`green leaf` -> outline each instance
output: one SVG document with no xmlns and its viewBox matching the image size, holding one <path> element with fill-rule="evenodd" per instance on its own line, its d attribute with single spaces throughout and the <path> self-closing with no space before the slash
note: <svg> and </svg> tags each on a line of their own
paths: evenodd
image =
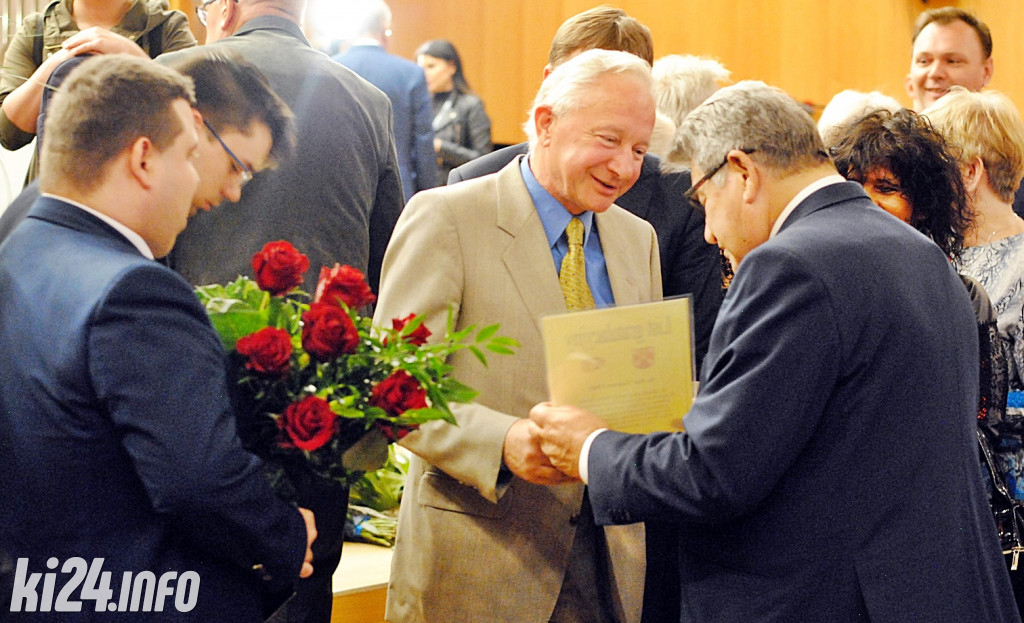
<svg viewBox="0 0 1024 623">
<path fill-rule="evenodd" d="M 522 345 L 518 341 L 512 338 L 504 336 L 496 336 L 491 342 L 496 343 L 512 348 L 518 348 Z"/>
<path fill-rule="evenodd" d="M 482 365 L 487 366 L 486 356 L 484 354 L 477 346 L 468 346 L 470 352 L 480 361 Z"/>
<path fill-rule="evenodd" d="M 247 311 L 238 310 L 228 313 L 211 315 L 210 319 L 215 329 L 220 336 L 226 350 L 230 351 L 234 349 L 238 340 L 267 326 L 266 320 L 263 314 L 257 311 Z"/>
<path fill-rule="evenodd" d="M 514 355 L 514 350 L 508 347 L 493 342 L 486 345 L 486 349 L 497 354 L 510 355 Z"/>
<path fill-rule="evenodd" d="M 441 420 L 451 423 L 455 423 L 454 417 L 450 413 L 440 409 L 429 407 L 428 408 L 412 409 L 405 411 L 396 423 L 404 425 L 413 424 L 418 424 L 430 421 Z"/>
<path fill-rule="evenodd" d="M 445 336 L 445 341 L 450 342 L 459 343 L 464 342 L 475 329 L 475 325 L 472 325 L 457 332 L 448 332 Z"/>
<path fill-rule="evenodd" d="M 494 337 L 498 330 L 500 325 L 496 324 L 493 324 L 481 330 L 477 335 L 475 341 L 479 343 L 487 341 Z"/>
<path fill-rule="evenodd" d="M 464 403 L 469 403 L 477 396 L 479 392 L 453 378 L 445 379 L 442 392 L 447 398 L 447 402 Z"/>
</svg>

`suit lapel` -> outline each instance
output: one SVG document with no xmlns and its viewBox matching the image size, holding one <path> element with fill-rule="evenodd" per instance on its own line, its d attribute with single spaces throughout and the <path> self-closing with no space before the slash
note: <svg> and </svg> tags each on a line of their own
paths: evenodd
<svg viewBox="0 0 1024 623">
<path fill-rule="evenodd" d="M 528 309 L 539 331 L 541 317 L 547 315 L 566 312 L 565 305 L 545 233 L 538 214 L 519 170 L 521 157 L 517 157 L 498 173 L 496 183 L 497 227 L 511 238 L 502 255 L 502 260 L 514 284 L 518 294 Z"/>
<path fill-rule="evenodd" d="M 595 215 L 608 275 L 616 305 L 638 303 L 638 288 L 635 277 L 640 267 L 645 266 L 649 259 L 635 257 L 636 238 L 624 236 L 627 231 L 632 232 L 632 229 L 616 225 L 622 214 L 615 212 L 613 208 L 608 211 Z M 644 261 L 640 266 L 635 265 L 637 261 Z"/>
<path fill-rule="evenodd" d="M 134 245 L 115 229 L 106 223 L 85 211 L 58 199 L 47 197 L 39 197 L 26 217 L 40 220 L 119 243 L 129 251 L 140 254 Z"/>
</svg>

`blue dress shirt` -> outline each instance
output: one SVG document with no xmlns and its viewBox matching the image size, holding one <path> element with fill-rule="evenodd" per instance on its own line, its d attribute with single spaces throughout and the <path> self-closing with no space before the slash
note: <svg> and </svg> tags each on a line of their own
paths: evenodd
<svg viewBox="0 0 1024 623">
<path fill-rule="evenodd" d="M 537 210 L 550 246 L 556 273 L 560 271 L 562 261 L 568 251 L 568 242 L 565 234 L 565 230 L 573 216 L 569 211 L 538 182 L 529 167 L 529 155 L 521 159 L 520 165 L 523 178 L 529 193 Z M 606 307 L 615 304 L 598 230 L 595 226 L 593 212 L 586 211 L 579 216 L 584 225 L 584 250 L 587 282 L 597 307 Z"/>
</svg>

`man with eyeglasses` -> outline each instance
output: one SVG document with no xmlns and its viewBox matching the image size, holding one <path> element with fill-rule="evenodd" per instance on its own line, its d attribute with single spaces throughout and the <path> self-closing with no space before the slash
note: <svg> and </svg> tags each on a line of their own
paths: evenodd
<svg viewBox="0 0 1024 623">
<path fill-rule="evenodd" d="M 706 213 L 706 239 L 727 250 L 738 266 L 714 329 L 696 400 L 683 421 L 685 432 L 635 436 L 607 430 L 602 420 L 578 407 L 539 404 L 530 412 L 545 453 L 561 472 L 587 483 L 598 525 L 654 520 L 675 522 L 678 539 L 678 599 L 682 619 L 698 621 L 1019 621 L 979 469 L 976 428 L 978 346 L 976 317 L 962 282 L 938 246 L 875 206 L 860 186 L 843 180 L 825 154 L 813 120 L 788 94 L 759 82 L 742 82 L 721 90 L 688 115 L 680 128 L 681 146 L 697 181 L 694 194 Z"/>
<path fill-rule="evenodd" d="M 236 53 L 259 68 L 295 115 L 298 142 L 295 156 L 274 170 L 255 177 L 236 207 L 197 215 L 178 241 L 171 265 L 193 284 L 224 283 L 248 272 L 252 254 L 270 240 L 287 239 L 307 254 L 311 265 L 305 283 L 314 283 L 321 265 L 347 264 L 364 272 L 372 288 L 377 289 L 381 261 L 395 223 L 405 204 L 393 135 L 391 105 L 386 95 L 345 67 L 312 48 L 300 28 L 306 0 L 212 0 L 197 8 L 207 27 L 206 50 Z M 314 552 L 314 576 L 299 583 L 297 595 L 287 605 L 288 621 L 329 622 L 333 598 L 332 575 L 340 560 L 348 502 L 348 489 L 339 485 L 311 478 L 308 483 L 295 483 L 302 503 L 311 507 L 321 528 Z M 161 61 L 187 56 L 195 51 L 183 51 L 161 57 Z"/>
<path fill-rule="evenodd" d="M 195 166 L 203 127 L 194 108 L 193 82 L 167 67 L 125 55 L 104 55 L 87 60 L 67 77 L 48 114 L 38 182 L 43 192 L 24 221 L 0 247 L 0 474 L 0 594 L 17 620 L 77 622 L 103 619 L 256 623 L 264 619 L 263 588 L 287 591 L 294 581 L 311 573 L 314 516 L 277 498 L 266 481 L 261 460 L 243 448 L 231 408 L 224 348 L 189 283 L 153 259 L 166 255 L 188 220 L 199 179 Z"/>
<path fill-rule="evenodd" d="M 199 184 L 192 199 L 190 217 L 219 205 L 224 200 L 238 202 L 243 187 L 256 173 L 287 159 L 294 148 L 294 129 L 290 111 L 270 88 L 264 76 L 252 65 L 229 55 L 200 50 L 170 66 L 192 79 L 195 86 L 197 102 L 196 107 L 203 117 L 196 129 L 200 137 L 195 165 L 200 177 Z M 37 182 L 27 187 L 0 216 L 0 243 L 4 240 L 24 218 L 39 194 Z M 79 63 L 87 57 L 81 57 L 68 63 Z"/>
<path fill-rule="evenodd" d="M 311 261 L 306 283 L 313 282 L 321 265 L 348 264 L 364 272 L 376 291 L 381 260 L 395 222 L 405 203 L 394 141 L 390 100 L 350 70 L 311 48 L 300 27 L 306 0 L 207 0 L 197 7 L 197 15 L 207 28 L 206 45 L 209 49 L 232 51 L 257 66 L 295 114 L 298 148 L 294 159 L 254 181 L 237 209 L 199 215 L 177 245 L 174 267 L 194 284 L 223 283 L 245 273 L 253 253 L 269 240 L 286 239 L 305 251 Z M 161 57 L 160 62 L 193 53 L 187 50 Z"/>
</svg>

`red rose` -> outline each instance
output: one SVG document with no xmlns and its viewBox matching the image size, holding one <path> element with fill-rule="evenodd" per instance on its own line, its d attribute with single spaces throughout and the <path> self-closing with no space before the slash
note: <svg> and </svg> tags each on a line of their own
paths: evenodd
<svg viewBox="0 0 1024 623">
<path fill-rule="evenodd" d="M 364 276 L 359 270 L 347 265 L 336 265 L 332 268 L 322 267 L 313 302 L 322 302 L 334 305 L 340 305 L 337 300 L 343 301 L 349 308 L 356 309 L 375 302 L 376 298 L 366 281 Z"/>
<path fill-rule="evenodd" d="M 378 429 L 389 442 L 395 442 L 400 440 L 408 434 L 419 427 L 419 425 L 401 425 L 381 420 L 377 420 L 375 424 Z"/>
<path fill-rule="evenodd" d="M 342 308 L 324 303 L 313 303 L 308 311 L 303 314 L 302 345 L 307 352 L 320 361 L 330 361 L 344 354 L 354 352 L 359 344 L 360 336 L 349 314 Z"/>
<path fill-rule="evenodd" d="M 251 264 L 257 283 L 261 289 L 266 291 L 275 296 L 282 295 L 295 288 L 303 282 L 303 274 L 309 267 L 309 261 L 306 255 L 299 252 L 287 241 L 267 242 L 260 252 L 254 254 Z"/>
<path fill-rule="evenodd" d="M 237 341 L 236 348 L 239 353 L 247 358 L 245 367 L 249 370 L 265 375 L 283 377 L 288 374 L 292 351 L 291 336 L 287 331 L 272 327 L 266 327 L 256 332 L 241 338 Z"/>
<path fill-rule="evenodd" d="M 292 403 L 277 420 L 278 428 L 287 435 L 287 440 L 282 445 L 292 445 L 303 450 L 312 451 L 324 446 L 331 438 L 335 432 L 336 414 L 332 412 L 327 401 L 315 396 L 309 396 L 296 403 Z"/>
<path fill-rule="evenodd" d="M 432 334 L 425 324 L 421 324 L 413 331 L 404 337 L 405 341 L 417 346 L 425 344 L 428 338 Z M 406 317 L 400 319 L 396 318 L 391 321 L 394 329 L 400 331 L 411 321 L 417 316 L 415 314 L 411 314 Z"/>
<path fill-rule="evenodd" d="M 369 403 L 373 406 L 380 407 L 393 416 L 398 416 L 410 409 L 427 408 L 426 393 L 417 380 L 403 370 L 398 370 L 375 386 L 372 391 Z"/>
</svg>

